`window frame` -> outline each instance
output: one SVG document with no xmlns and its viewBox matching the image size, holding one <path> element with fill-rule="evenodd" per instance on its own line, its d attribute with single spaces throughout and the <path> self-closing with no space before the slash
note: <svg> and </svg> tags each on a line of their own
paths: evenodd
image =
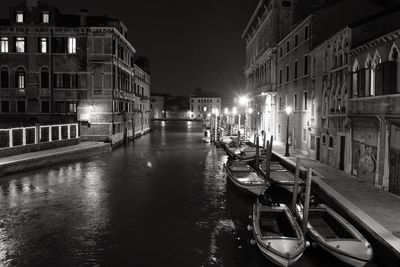
<svg viewBox="0 0 400 267">
<path fill-rule="evenodd" d="M 0 53 L 9 53 L 9 37 L 7 36 L 2 36 L 0 39 Z"/>
</svg>

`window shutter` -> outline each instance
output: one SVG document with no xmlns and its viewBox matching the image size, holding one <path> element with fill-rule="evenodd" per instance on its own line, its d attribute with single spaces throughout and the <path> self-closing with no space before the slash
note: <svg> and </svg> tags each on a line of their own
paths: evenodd
<svg viewBox="0 0 400 267">
<path fill-rule="evenodd" d="M 358 76 L 359 80 L 357 84 L 358 97 L 365 97 L 365 92 L 366 80 L 365 82 L 366 77 L 366 73 L 367 69 L 363 68 L 365 69 L 360 69 L 358 72 Z"/>
<path fill-rule="evenodd" d="M 396 76 L 397 70 L 397 63 L 393 61 L 387 61 L 382 64 L 383 66 L 383 94 L 395 94 L 397 91 L 397 74 Z"/>
<path fill-rule="evenodd" d="M 383 62 L 382 64 L 378 64 L 375 69 L 375 95 L 381 95 L 384 93 L 383 90 L 384 85 L 384 81 L 383 77 L 385 64 Z"/>
</svg>

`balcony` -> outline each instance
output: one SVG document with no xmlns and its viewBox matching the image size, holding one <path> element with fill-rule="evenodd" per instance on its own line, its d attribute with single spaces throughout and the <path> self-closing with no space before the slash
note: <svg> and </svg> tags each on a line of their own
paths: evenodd
<svg viewBox="0 0 400 267">
<path fill-rule="evenodd" d="M 350 99 L 349 108 L 349 115 L 357 116 L 358 115 L 396 115 L 400 114 L 400 94 L 394 94 L 392 95 L 376 96 Z"/>
<path fill-rule="evenodd" d="M 17 88 L 15 91 L 16 96 L 26 96 L 26 89 L 24 88 Z"/>
<path fill-rule="evenodd" d="M 50 96 L 50 89 L 46 88 L 41 88 L 40 91 L 40 96 Z"/>
</svg>

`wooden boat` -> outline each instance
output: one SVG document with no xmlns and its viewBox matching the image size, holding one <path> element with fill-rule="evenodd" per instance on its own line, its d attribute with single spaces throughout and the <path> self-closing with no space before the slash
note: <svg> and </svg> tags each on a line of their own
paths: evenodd
<svg viewBox="0 0 400 267">
<path fill-rule="evenodd" d="M 260 170 L 261 174 L 265 177 L 275 186 L 281 187 L 290 192 L 293 192 L 293 189 L 295 181 L 295 177 L 292 173 L 285 169 L 277 162 L 270 161 L 270 170 L 268 175 L 266 172 L 266 164 L 261 164 L 260 166 Z M 305 186 L 305 182 L 301 179 L 299 179 L 298 190 L 300 193 L 304 186 Z"/>
<path fill-rule="evenodd" d="M 257 201 L 253 208 L 252 223 L 253 224 L 252 228 L 256 243 L 263 255 L 271 261 L 280 266 L 289 266 L 295 263 L 302 255 L 306 247 L 306 242 L 302 232 L 294 217 L 286 205 L 282 204 L 267 206 L 263 205 Z"/>
<path fill-rule="evenodd" d="M 255 160 L 257 152 L 256 151 L 256 147 L 246 147 L 243 149 L 241 149 L 239 153 L 236 153 L 235 158 L 242 161 L 250 162 Z M 260 160 L 264 160 L 267 159 L 267 155 L 260 147 L 259 152 L 259 158 Z"/>
<path fill-rule="evenodd" d="M 268 189 L 269 185 L 268 181 L 267 181 L 252 168 L 253 167 L 248 166 L 246 162 L 236 161 L 229 161 L 225 166 L 226 173 L 229 179 L 236 187 L 244 191 L 258 196 L 263 194 Z"/>
<path fill-rule="evenodd" d="M 329 253 L 349 265 L 358 267 L 366 265 L 373 258 L 373 252 L 370 244 L 357 229 L 346 220 L 326 205 L 320 204 L 318 206 L 309 208 L 308 225 L 307 223 L 308 234 L 316 244 Z M 302 220 L 303 216 L 303 212 L 302 205 L 297 205 L 296 215 Z"/>
</svg>

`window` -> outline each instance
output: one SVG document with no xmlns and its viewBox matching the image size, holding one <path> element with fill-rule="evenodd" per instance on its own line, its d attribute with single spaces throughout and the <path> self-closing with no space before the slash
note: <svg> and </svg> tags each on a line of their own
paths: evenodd
<svg viewBox="0 0 400 267">
<path fill-rule="evenodd" d="M 279 123 L 278 128 L 278 133 L 280 136 L 281 132 L 281 125 Z"/>
<path fill-rule="evenodd" d="M 20 113 L 25 113 L 25 105 L 26 105 L 25 101 L 17 101 L 17 112 Z"/>
<path fill-rule="evenodd" d="M 294 46 L 297 47 L 298 45 L 298 36 L 296 33 L 295 38 L 295 42 Z"/>
<path fill-rule="evenodd" d="M 283 50 L 282 45 L 279 49 L 280 53 L 280 57 L 282 57 L 283 53 Z"/>
<path fill-rule="evenodd" d="M 304 39 L 307 40 L 309 36 L 309 29 L 307 25 L 304 29 Z"/>
<path fill-rule="evenodd" d="M 286 82 L 289 82 L 289 76 L 290 74 L 289 69 L 289 65 L 287 65 L 286 68 Z"/>
<path fill-rule="evenodd" d="M 64 113 L 65 111 L 65 106 L 64 102 L 60 101 L 56 101 L 55 104 L 56 113 Z"/>
<path fill-rule="evenodd" d="M 50 112 L 50 108 L 49 101 L 41 101 L 41 112 L 44 113 L 48 113 Z"/>
<path fill-rule="evenodd" d="M 304 76 L 308 75 L 309 73 L 309 56 L 307 55 L 305 56 L 304 57 Z"/>
<path fill-rule="evenodd" d="M 15 45 L 16 47 L 16 52 L 19 53 L 25 53 L 25 37 L 18 37 L 17 36 Z"/>
<path fill-rule="evenodd" d="M 42 14 L 42 23 L 47 23 L 45 24 L 49 23 L 49 13 L 45 12 L 43 13 Z"/>
<path fill-rule="evenodd" d="M 283 72 L 281 68 L 279 71 L 279 83 L 282 84 L 283 74 Z"/>
<path fill-rule="evenodd" d="M 49 73 L 48 69 L 44 68 L 45 69 L 42 69 L 41 73 L 41 77 L 40 82 L 41 88 L 49 88 Z"/>
<path fill-rule="evenodd" d="M 294 110 L 297 110 L 298 108 L 297 94 L 294 94 Z"/>
<path fill-rule="evenodd" d="M 329 148 L 333 148 L 334 144 L 334 140 L 333 136 L 330 136 L 329 139 Z"/>
<path fill-rule="evenodd" d="M 75 54 L 76 52 L 76 38 L 74 37 L 69 37 L 68 40 L 68 53 L 71 54 Z"/>
<path fill-rule="evenodd" d="M 322 135 L 322 145 L 325 146 L 326 146 L 326 135 Z"/>
<path fill-rule="evenodd" d="M 283 97 L 279 96 L 279 110 L 282 110 L 283 108 L 282 98 Z"/>
<path fill-rule="evenodd" d="M 303 95 L 303 104 L 304 102 L 303 108 L 304 110 L 308 110 L 308 92 L 304 92 Z"/>
<path fill-rule="evenodd" d="M 26 88 L 25 87 L 25 71 L 22 69 L 18 69 L 16 72 L 16 80 L 17 88 L 22 89 Z"/>
<path fill-rule="evenodd" d="M 6 113 L 10 112 L 9 103 L 9 101 L 1 101 L 1 111 L 2 113 Z"/>
<path fill-rule="evenodd" d="M 297 79 L 298 77 L 298 63 L 297 59 L 294 63 L 294 78 Z"/>
<path fill-rule="evenodd" d="M 305 128 L 303 128 L 303 139 L 302 137 L 303 142 L 306 142 L 307 140 L 307 129 Z"/>
<path fill-rule="evenodd" d="M 24 16 L 23 12 L 17 12 L 16 15 L 16 22 L 19 23 L 23 23 L 24 21 Z"/>
<path fill-rule="evenodd" d="M 7 68 L 2 68 L 1 71 L 1 75 L 0 77 L 1 81 L 0 85 L 1 83 L 1 88 L 9 88 L 9 72 Z"/>
<path fill-rule="evenodd" d="M 71 113 L 75 113 L 77 111 L 76 102 L 69 102 L 68 105 L 68 112 Z"/>
<path fill-rule="evenodd" d="M 316 139 L 315 141 L 315 136 L 311 135 L 310 138 L 310 149 L 314 151 L 315 149 L 315 145 Z"/>
<path fill-rule="evenodd" d="M 2 53 L 6 53 L 10 52 L 8 50 L 8 37 L 1 37 L 1 48 L 0 52 Z"/>
<path fill-rule="evenodd" d="M 290 44 L 288 40 L 286 43 L 286 52 L 287 54 L 290 50 Z"/>
<path fill-rule="evenodd" d="M 40 38 L 39 44 L 40 50 L 39 52 L 42 53 L 48 53 L 48 45 L 47 38 Z"/>
</svg>

